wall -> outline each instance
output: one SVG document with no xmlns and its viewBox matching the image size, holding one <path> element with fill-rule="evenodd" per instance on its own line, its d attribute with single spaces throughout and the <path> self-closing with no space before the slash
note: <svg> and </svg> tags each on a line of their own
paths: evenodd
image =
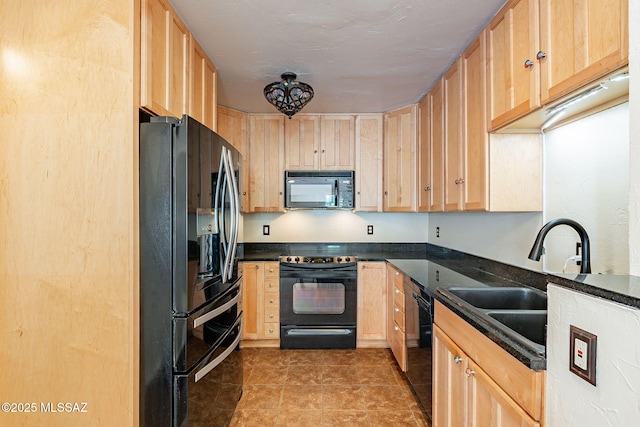
<svg viewBox="0 0 640 427">
<path fill-rule="evenodd" d="M 134 3 L 127 0 L 102 0 L 89 2 L 24 0 L 0 2 L 1 27 L 0 32 L 0 130 L 0 291 L 0 394 L 2 402 L 35 403 L 35 413 L 0 413 L 0 426 L 134 426 L 136 422 L 137 392 L 137 268 L 136 158 L 134 101 Z M 79 403 L 74 413 L 44 413 L 40 404 L 56 403 Z"/>
<path fill-rule="evenodd" d="M 594 273 L 627 274 L 629 261 L 628 253 L 629 219 L 628 214 L 629 192 L 629 105 L 626 103 L 551 131 L 546 134 L 543 142 L 544 162 L 544 221 L 559 218 L 571 218 L 580 223 L 590 236 L 592 269 Z M 577 233 L 571 227 L 561 226 L 552 230 L 545 240 L 546 255 L 542 257 L 545 271 L 561 272 L 568 257 L 575 254 L 575 244 L 579 241 Z M 569 262 L 566 272 L 579 272 L 579 267 L 573 262 Z"/>
<path fill-rule="evenodd" d="M 427 241 L 428 219 L 428 214 L 414 213 L 355 213 L 348 211 L 329 211 L 313 210 L 305 211 L 301 210 L 281 213 L 244 214 L 242 232 L 240 236 L 240 241 L 247 242 L 359 242 L 395 243 L 399 242 L 416 243 L 423 243 Z M 270 225 L 270 235 L 265 237 L 262 233 L 263 225 Z M 367 225 L 374 225 L 374 235 L 367 235 Z"/>
<path fill-rule="evenodd" d="M 638 310 L 555 286 L 549 285 L 548 290 L 548 334 L 546 416 L 546 426 L 636 426 L 640 417 L 640 315 Z M 569 324 L 597 335 L 596 386 L 590 384 L 569 371 Z"/>
<path fill-rule="evenodd" d="M 629 239 L 630 273 L 640 276 L 640 24 L 640 0 L 629 0 L 629 35 L 630 40 L 629 47 L 630 87 L 630 115 L 633 119 L 629 124 L 630 146 L 629 166 L 630 176 L 630 187 L 629 191 L 630 199 L 629 209 L 630 221 Z"/>
</svg>

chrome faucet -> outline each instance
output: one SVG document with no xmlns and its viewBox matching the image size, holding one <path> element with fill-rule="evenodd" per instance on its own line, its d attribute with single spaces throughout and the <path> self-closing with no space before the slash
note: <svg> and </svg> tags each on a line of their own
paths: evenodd
<svg viewBox="0 0 640 427">
<path fill-rule="evenodd" d="M 556 226 L 561 225 L 567 225 L 572 227 L 578 234 L 580 238 L 582 247 L 581 258 L 581 274 L 587 274 L 591 273 L 590 258 L 590 244 L 588 235 L 585 229 L 577 222 L 573 220 L 565 218 L 559 218 L 550 221 L 541 228 L 537 236 L 533 246 L 528 256 L 528 258 L 535 261 L 539 261 L 544 250 L 543 243 L 546 236 L 549 231 Z"/>
</svg>

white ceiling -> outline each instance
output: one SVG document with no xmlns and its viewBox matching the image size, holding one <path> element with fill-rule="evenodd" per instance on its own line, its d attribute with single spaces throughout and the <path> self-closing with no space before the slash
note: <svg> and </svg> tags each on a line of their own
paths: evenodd
<svg viewBox="0 0 640 427">
<path fill-rule="evenodd" d="M 174 7 L 218 69 L 218 104 L 251 113 L 277 111 L 264 99 L 263 88 L 269 83 L 280 80 L 280 75 L 287 70 L 298 74 L 298 79 L 314 87 L 315 96 L 302 112 L 311 113 L 354 113 L 381 112 L 418 102 L 501 7 L 506 0 L 170 0 Z"/>
</svg>

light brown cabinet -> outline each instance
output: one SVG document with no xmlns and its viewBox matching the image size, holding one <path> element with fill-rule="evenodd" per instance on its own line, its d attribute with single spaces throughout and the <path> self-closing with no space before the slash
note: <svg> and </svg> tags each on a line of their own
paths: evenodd
<svg viewBox="0 0 640 427">
<path fill-rule="evenodd" d="M 418 163 L 417 168 L 418 179 L 417 190 L 417 208 L 419 212 L 426 212 L 430 210 L 431 204 L 431 188 L 432 170 L 431 161 L 432 157 L 431 152 L 431 97 L 425 95 L 418 104 L 418 138 L 417 159 Z"/>
<path fill-rule="evenodd" d="M 320 170 L 353 170 L 355 167 L 355 120 L 354 116 L 348 115 L 321 115 L 321 122 Z"/>
<path fill-rule="evenodd" d="M 234 146 L 242 154 L 242 166 L 240 180 L 240 186 L 241 208 L 244 213 L 249 207 L 249 182 L 250 160 L 250 153 L 248 147 L 248 114 L 222 106 L 217 106 L 217 133 Z"/>
<path fill-rule="evenodd" d="M 477 425 L 488 426 L 539 426 L 543 415 L 545 371 L 532 371 L 492 341 L 436 300 L 434 334 L 434 398 L 433 413 L 434 425 L 443 426 Z"/>
<path fill-rule="evenodd" d="M 370 115 L 357 115 L 355 121 L 355 173 L 356 195 L 356 211 L 382 212 L 383 154 L 383 122 L 381 114 L 372 114 Z"/>
<path fill-rule="evenodd" d="M 463 174 L 464 153 L 462 145 L 462 126 L 463 122 L 462 109 L 462 73 L 461 60 L 457 60 L 449 69 L 443 78 L 444 102 L 444 134 L 445 158 L 444 167 L 445 199 L 445 211 L 454 211 L 461 210 L 462 204 L 462 193 L 461 189 L 465 181 Z"/>
<path fill-rule="evenodd" d="M 520 117 L 542 105 L 547 104 L 626 64 L 628 60 L 628 0 L 586 0 L 578 2 L 571 0 L 510 0 L 488 25 L 488 81 L 490 130 L 494 130 Z"/>
<path fill-rule="evenodd" d="M 211 129 L 217 131 L 216 123 L 217 119 L 216 108 L 217 110 L 217 99 L 216 86 L 217 70 L 211 61 L 207 56 L 193 35 L 190 35 L 189 66 L 189 115 Z"/>
<path fill-rule="evenodd" d="M 358 262 L 357 295 L 357 327 L 356 338 L 358 347 L 386 347 L 387 333 L 387 297 L 386 274 L 386 262 Z"/>
<path fill-rule="evenodd" d="M 445 120 L 444 97 L 444 84 L 442 78 L 432 89 L 427 95 L 429 112 L 428 116 L 430 127 L 427 134 L 429 139 L 428 143 L 431 165 L 431 170 L 428 188 L 431 195 L 429 201 L 430 205 L 428 210 L 433 212 L 440 211 L 444 211 L 445 197 L 445 184 L 444 180 L 445 158 Z"/>
<path fill-rule="evenodd" d="M 243 330 L 242 332 L 243 346 L 279 346 L 280 327 L 279 320 L 279 262 L 242 262 L 242 269 L 243 279 L 242 288 Z M 257 340 L 261 342 L 249 342 Z"/>
<path fill-rule="evenodd" d="M 405 308 L 404 285 L 405 275 L 390 264 L 387 264 L 387 275 L 386 282 L 388 297 L 387 308 L 387 342 L 401 370 L 406 373 L 407 363 L 406 341 L 405 326 Z"/>
<path fill-rule="evenodd" d="M 141 107 L 155 114 L 179 117 L 187 113 L 188 86 L 189 32 L 167 0 L 142 0 L 141 7 L 141 20 L 140 101 Z"/>
<path fill-rule="evenodd" d="M 585 0 L 577 2 L 573 0 L 540 0 L 541 27 L 540 36 L 540 48 L 545 57 L 541 59 L 541 102 L 544 104 L 580 87 L 585 83 L 625 65 L 628 61 L 628 0 Z"/>
<path fill-rule="evenodd" d="M 296 116 L 284 121 L 284 126 L 285 134 L 284 138 L 285 146 L 285 170 L 318 170 L 320 161 L 319 149 L 320 145 L 320 117 L 317 115 L 296 115 Z"/>
<path fill-rule="evenodd" d="M 384 183 L 383 210 L 389 212 L 415 212 L 417 208 L 417 175 L 416 171 L 417 165 L 417 105 L 413 105 L 385 113 L 384 118 L 384 155 L 383 162 L 384 166 L 383 179 Z"/>
<path fill-rule="evenodd" d="M 249 205 L 245 212 L 275 212 L 282 211 L 284 206 L 284 177 L 283 173 L 284 147 L 284 115 L 250 115 L 249 122 L 249 149 L 251 166 L 249 172 Z"/>
</svg>

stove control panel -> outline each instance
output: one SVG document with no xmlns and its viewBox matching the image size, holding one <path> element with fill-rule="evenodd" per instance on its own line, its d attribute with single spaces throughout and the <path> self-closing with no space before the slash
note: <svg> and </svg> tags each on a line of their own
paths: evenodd
<svg viewBox="0 0 640 427">
<path fill-rule="evenodd" d="M 356 256 L 306 256 L 286 255 L 288 256 L 280 256 L 280 263 L 305 264 L 346 264 L 356 262 Z"/>
</svg>

